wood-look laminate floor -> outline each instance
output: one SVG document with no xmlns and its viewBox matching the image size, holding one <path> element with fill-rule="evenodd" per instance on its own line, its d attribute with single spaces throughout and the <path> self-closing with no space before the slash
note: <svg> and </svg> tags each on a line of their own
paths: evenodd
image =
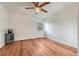
<svg viewBox="0 0 79 59">
<path fill-rule="evenodd" d="M 17 41 L 11 44 L 7 45 L 6 45 L 2 48 L 0 50 L 0 56 L 75 56 L 77 54 L 77 50 L 75 48 L 59 43 L 52 40 L 46 39 L 29 39 L 31 40 L 27 40 Z"/>
</svg>

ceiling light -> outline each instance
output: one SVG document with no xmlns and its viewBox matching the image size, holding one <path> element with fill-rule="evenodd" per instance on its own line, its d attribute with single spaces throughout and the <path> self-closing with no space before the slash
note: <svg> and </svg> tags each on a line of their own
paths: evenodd
<svg viewBox="0 0 79 59">
<path fill-rule="evenodd" d="M 37 7 L 35 8 L 37 13 L 41 11 L 41 8 L 39 7 Z"/>
</svg>

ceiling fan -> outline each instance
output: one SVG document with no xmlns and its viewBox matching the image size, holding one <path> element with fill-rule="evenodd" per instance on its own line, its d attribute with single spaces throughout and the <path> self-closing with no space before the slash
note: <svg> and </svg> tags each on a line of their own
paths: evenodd
<svg viewBox="0 0 79 59">
<path fill-rule="evenodd" d="M 46 14 L 48 11 L 43 9 L 42 7 L 43 7 L 50 3 L 51 2 L 45 2 L 41 4 L 38 3 L 40 2 L 33 2 L 31 3 L 35 6 L 33 7 L 28 7 L 24 9 L 35 9 L 36 13 L 40 12 L 41 11 L 45 12 Z"/>
</svg>

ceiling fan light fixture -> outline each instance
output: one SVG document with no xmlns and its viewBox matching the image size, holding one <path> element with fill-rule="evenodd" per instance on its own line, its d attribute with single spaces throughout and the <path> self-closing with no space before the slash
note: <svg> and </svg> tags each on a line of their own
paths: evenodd
<svg viewBox="0 0 79 59">
<path fill-rule="evenodd" d="M 33 7 L 28 7 L 24 9 L 35 9 L 35 13 L 39 13 L 41 11 L 45 12 L 46 14 L 47 12 L 48 11 L 42 8 L 43 7 L 50 3 L 51 2 L 45 2 L 41 4 L 38 3 L 40 2 L 33 2 L 31 3 L 35 6 Z"/>
<path fill-rule="evenodd" d="M 40 7 L 36 7 L 35 9 L 37 13 L 41 11 L 41 8 Z"/>
</svg>

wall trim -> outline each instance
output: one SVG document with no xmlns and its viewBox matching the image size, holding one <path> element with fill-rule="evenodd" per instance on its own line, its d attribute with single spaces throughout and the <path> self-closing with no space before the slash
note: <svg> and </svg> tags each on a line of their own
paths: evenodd
<svg viewBox="0 0 79 59">
<path fill-rule="evenodd" d="M 1 48 L 6 44 L 4 43 L 0 45 L 0 49 Z"/>
<path fill-rule="evenodd" d="M 76 49 L 78 48 L 76 47 L 75 47 L 69 44 L 62 42 L 64 41 L 54 40 L 55 38 L 54 39 L 48 38 L 46 38 L 52 40 L 65 45 L 72 47 Z"/>
<path fill-rule="evenodd" d="M 23 39 L 13 40 L 15 41 L 26 40 L 37 39 L 47 39 L 44 37 L 39 37 L 37 38 L 33 38 Z"/>
</svg>

